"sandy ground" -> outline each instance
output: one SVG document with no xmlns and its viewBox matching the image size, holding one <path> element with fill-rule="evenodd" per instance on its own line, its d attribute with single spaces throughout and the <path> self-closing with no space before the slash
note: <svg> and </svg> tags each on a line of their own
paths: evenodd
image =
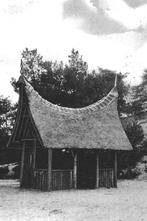
<svg viewBox="0 0 147 221">
<path fill-rule="evenodd" d="M 119 181 L 117 189 L 109 189 L 87 190 L 79 190 L 48 192 L 44 192 L 33 190 L 23 190 L 19 188 L 18 184 L 14 181 L 0 181 L 0 221 L 68 221 L 147 221 L 147 181 L 133 180 L 135 181 Z"/>
</svg>

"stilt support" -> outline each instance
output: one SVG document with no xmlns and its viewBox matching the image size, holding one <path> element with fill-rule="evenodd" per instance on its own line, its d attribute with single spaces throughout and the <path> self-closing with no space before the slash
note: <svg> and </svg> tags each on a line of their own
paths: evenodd
<svg viewBox="0 0 147 221">
<path fill-rule="evenodd" d="M 22 149 L 21 158 L 21 162 L 20 175 L 20 186 L 24 185 L 23 184 L 23 179 L 24 165 L 25 151 L 25 141 L 23 141 L 22 144 Z"/>
<path fill-rule="evenodd" d="M 114 152 L 114 187 L 117 187 L 117 152 Z"/>
<path fill-rule="evenodd" d="M 48 149 L 48 191 L 51 191 L 52 187 L 52 149 L 50 149 L 52 148 Z"/>
<path fill-rule="evenodd" d="M 33 166 L 32 164 L 33 171 L 35 169 L 36 159 L 36 145 L 37 147 L 36 142 L 37 144 L 36 140 L 34 140 L 33 153 Z"/>
<path fill-rule="evenodd" d="M 76 151 L 74 155 L 74 159 L 73 172 L 73 185 L 74 189 L 77 189 L 77 155 Z"/>
<path fill-rule="evenodd" d="M 100 153 L 96 152 L 96 188 L 99 188 L 99 154 Z"/>
</svg>

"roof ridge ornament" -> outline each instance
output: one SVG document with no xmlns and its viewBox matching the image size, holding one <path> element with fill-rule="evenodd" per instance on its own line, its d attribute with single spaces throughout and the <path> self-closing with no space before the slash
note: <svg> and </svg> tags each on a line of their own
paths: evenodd
<svg viewBox="0 0 147 221">
<path fill-rule="evenodd" d="M 67 115 L 71 114 L 75 116 L 75 115 L 83 113 L 83 114 L 85 113 L 86 114 L 92 111 L 100 110 L 105 108 L 115 100 L 118 95 L 118 94 L 114 87 L 111 90 L 106 96 L 94 103 L 84 107 L 79 108 L 75 108 L 63 107 L 56 104 L 51 103 L 51 102 L 46 100 L 40 95 L 39 94 L 25 78 L 22 79 L 24 79 L 25 89 L 29 100 L 33 98 L 35 104 L 36 102 L 38 103 L 39 101 L 41 105 L 44 104 L 49 108 L 63 115 Z"/>
<path fill-rule="evenodd" d="M 20 65 L 20 76 L 18 80 L 18 83 L 22 83 L 22 84 L 26 85 L 26 81 L 27 82 L 29 83 L 27 79 L 24 75 L 23 70 L 22 72 L 23 62 L 21 58 Z"/>
<path fill-rule="evenodd" d="M 117 77 L 118 74 L 116 72 L 115 77 L 114 88 L 118 87 L 117 86 L 118 75 Z"/>
<path fill-rule="evenodd" d="M 21 58 L 20 65 L 20 71 L 21 77 L 23 75 L 22 68 L 23 66 L 23 62 Z"/>
<path fill-rule="evenodd" d="M 17 87 L 20 87 L 21 84 L 25 85 L 25 79 L 24 81 L 25 78 L 22 71 L 22 60 L 21 58 L 20 65 L 20 74 L 19 78 L 17 82 Z"/>
</svg>

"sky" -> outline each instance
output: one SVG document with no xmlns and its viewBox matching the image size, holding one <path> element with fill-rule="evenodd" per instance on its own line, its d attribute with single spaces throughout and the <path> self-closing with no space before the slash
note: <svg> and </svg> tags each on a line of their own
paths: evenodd
<svg viewBox="0 0 147 221">
<path fill-rule="evenodd" d="M 146 59 L 147 55 L 147 4 L 146 0 L 60 0 L 4 0 L 0 2 L 0 95 L 9 96 L 12 101 L 17 101 L 18 97 L 14 91 L 10 83 L 12 77 L 18 79 L 20 72 L 20 61 L 22 51 L 26 48 L 33 49 L 37 48 L 38 52 L 43 56 L 44 60 L 55 60 L 67 62 L 72 48 L 78 50 L 83 55 L 83 59 L 88 62 L 89 69 L 95 69 L 98 67 L 104 68 L 124 73 L 129 72 L 128 80 L 131 84 L 135 84 L 139 83 L 144 69 L 147 68 L 147 63 Z"/>
</svg>

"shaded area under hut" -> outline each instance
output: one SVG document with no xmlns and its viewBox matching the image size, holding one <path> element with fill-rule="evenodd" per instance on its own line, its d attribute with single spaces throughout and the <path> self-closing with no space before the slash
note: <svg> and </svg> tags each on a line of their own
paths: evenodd
<svg viewBox="0 0 147 221">
<path fill-rule="evenodd" d="M 73 188 L 84 189 L 104 187 L 117 187 L 117 151 L 132 150 L 132 147 L 124 131 L 119 118 L 117 110 L 117 99 L 118 95 L 116 85 L 116 79 L 114 86 L 108 94 L 104 98 L 89 106 L 81 108 L 68 108 L 55 105 L 47 101 L 40 96 L 23 76 L 21 76 L 18 83 L 19 87 L 19 104 L 16 122 L 13 132 L 8 144 L 9 148 L 16 148 L 21 149 L 22 153 L 21 160 L 21 166 L 20 183 L 22 187 L 29 188 L 33 188 L 50 191 L 53 190 L 72 189 Z"/>
</svg>

